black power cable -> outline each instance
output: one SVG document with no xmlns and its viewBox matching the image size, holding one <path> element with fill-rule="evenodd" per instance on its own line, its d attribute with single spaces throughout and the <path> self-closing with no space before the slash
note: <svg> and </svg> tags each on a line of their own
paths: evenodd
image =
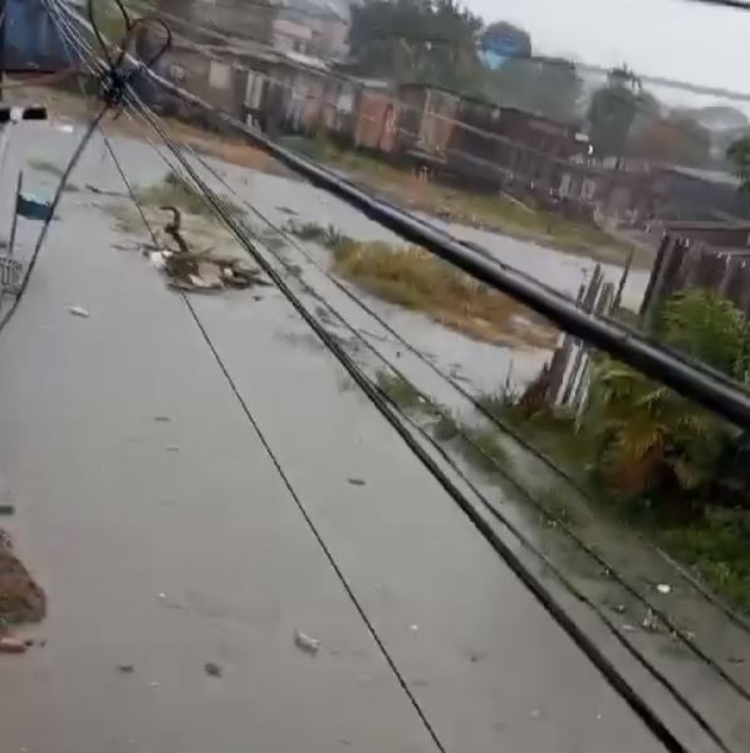
<svg viewBox="0 0 750 753">
<path fill-rule="evenodd" d="M 209 336 L 187 294 L 183 291 L 178 291 L 217 363 L 283 482 L 335 573 L 369 633 L 437 748 L 442 753 L 447 752 L 435 730 L 410 688 L 405 678 L 375 628 L 365 610 L 299 496 L 270 444 L 241 394 Z M 158 239 L 146 216 L 145 212 L 109 140 L 102 134 L 124 185 L 155 245 L 158 245 Z M 59 24 L 58 29 L 65 40 L 70 41 L 68 34 Z M 160 150 L 156 149 L 159 156 L 165 159 Z M 60 17 L 55 17 L 55 23 L 60 21 Z M 166 160 L 169 167 L 174 170 L 173 166 Z"/>
<path fill-rule="evenodd" d="M 550 293 L 549 289 L 506 265 L 464 246 L 438 229 L 428 226 L 406 213 L 382 202 L 330 171 L 277 144 L 229 115 L 147 69 L 146 75 L 165 90 L 213 114 L 224 123 L 245 134 L 249 141 L 313 183 L 349 203 L 380 224 L 453 264 L 477 279 L 503 292 L 546 317 L 566 331 L 598 347 L 740 426 L 750 428 L 750 396 L 737 385 L 718 380 L 711 374 L 693 367 L 614 321 L 601 319 L 582 310 L 572 301 Z M 90 26 L 70 8 L 64 8 L 65 12 L 85 25 Z"/>
<path fill-rule="evenodd" d="M 380 393 L 361 372 L 359 368 L 336 340 L 323 328 L 298 299 L 277 271 L 254 246 L 243 227 L 232 217 L 219 197 L 215 195 L 171 141 L 157 121 L 146 112 L 145 116 L 163 141 L 172 151 L 187 173 L 241 243 L 289 301 L 295 309 L 342 365 L 422 463 L 460 507 L 512 571 L 595 666 L 666 749 L 678 753 L 688 753 L 686 749 L 655 712 L 632 687 L 611 662 L 557 602 L 551 594 L 527 568 L 509 546 L 499 537 L 491 524 L 461 492 L 406 427 L 399 422 Z"/>
<path fill-rule="evenodd" d="M 331 283 L 364 311 L 416 358 L 454 388 L 498 428 L 510 436 L 526 450 L 571 484 L 577 492 L 590 500 L 590 495 L 573 478 L 503 421 L 487 410 L 477 398 L 425 356 L 413 345 L 404 338 L 367 304 L 320 264 L 298 243 L 254 206 L 240 197 L 234 188 L 198 153 L 188 145 L 187 148 L 194 158 L 251 211 L 290 244 Z M 611 574 L 612 579 L 652 612 L 689 650 L 710 667 L 743 698 L 750 701 L 750 693 L 707 654 L 662 610 L 647 599 L 598 553 L 578 536 L 562 518 L 550 511 L 510 474 L 472 437 L 458 427 L 462 437 L 494 467 L 500 475 L 512 484 L 522 496 L 569 537 L 576 545 L 606 571 Z M 656 551 L 664 558 L 708 600 L 720 609 L 742 629 L 750 633 L 749 628 L 741 618 L 702 588 L 662 552 Z M 365 339 L 361 338 L 367 347 L 390 368 L 403 379 L 408 382 L 404 375 Z M 451 419 L 440 407 L 432 403 L 444 419 Z M 425 394 L 417 390 L 424 401 L 432 402 Z M 287 265 L 278 257 L 282 264 Z"/>
<path fill-rule="evenodd" d="M 236 224 L 232 219 L 226 212 L 224 207 L 220 199 L 213 194 L 206 184 L 202 182 L 198 175 L 194 172 L 189 164 L 174 146 L 170 141 L 168 136 L 162 131 L 157 123 L 147 114 L 146 115 L 147 119 L 151 122 L 151 124 L 159 134 L 165 142 L 173 152 L 177 158 L 183 165 L 192 179 L 199 187 L 204 194 L 220 215 L 235 233 L 238 237 L 253 255 L 261 266 L 263 266 L 266 271 L 272 278 L 287 296 L 296 308 L 298 308 L 299 313 L 303 315 L 304 318 L 308 319 L 309 316 L 312 321 L 308 320 L 308 323 L 315 328 L 314 325 L 318 324 L 297 300 L 297 304 L 295 304 L 294 296 L 291 292 L 285 285 L 282 280 L 278 277 L 274 278 L 273 269 L 274 268 L 270 267 L 263 263 L 262 257 L 260 258 L 256 255 L 257 251 L 254 250 L 252 246 L 252 242 L 248 240 L 242 231 L 239 225 Z M 321 337 L 325 343 L 326 335 L 330 338 L 329 334 L 323 330 L 323 335 L 319 330 L 315 329 Z M 349 357 L 342 351 L 340 351 L 340 355 L 345 359 Z M 532 589 L 540 600 L 543 600 L 536 591 L 532 587 Z M 358 381 L 355 374 L 350 371 L 350 373 L 355 380 Z M 387 411 L 382 414 L 388 418 L 386 414 L 388 410 L 388 407 L 386 403 L 385 407 Z M 372 384 L 368 382 L 365 377 L 365 380 L 369 385 L 372 390 Z M 434 474 L 438 479 L 442 481 L 438 474 Z M 445 476 L 445 479 L 450 486 L 450 481 Z M 464 498 L 465 503 L 470 506 L 470 503 Z M 460 495 L 459 491 L 453 487 L 456 493 Z M 514 567 L 514 571 L 521 577 L 517 570 Z M 340 359 L 346 367 L 346 362 L 340 358 Z M 337 356 L 339 355 L 334 348 L 334 352 Z M 376 397 L 378 395 L 377 390 L 375 393 Z M 523 572 L 523 567 L 521 564 L 520 566 Z M 333 342 L 334 346 L 336 345 L 335 340 Z M 417 444 L 417 449 L 421 449 Z M 446 490 L 450 491 L 451 490 L 446 487 Z M 362 384 L 359 386 L 363 386 L 363 390 L 365 388 Z M 402 431 L 404 426 L 401 426 Z M 427 456 L 428 461 L 430 456 Z M 533 581 L 533 576 L 530 576 L 532 579 Z M 301 307 L 301 310 L 297 307 Z M 475 525 L 477 522 L 475 519 Z M 356 365 L 354 368 L 357 369 Z M 407 439 L 406 435 L 404 438 Z M 544 588 L 542 587 L 539 585 L 540 588 Z M 305 318 L 305 313 L 307 315 Z M 382 394 L 380 397 L 382 398 Z M 411 449 L 415 449 L 414 447 Z"/>
<path fill-rule="evenodd" d="M 523 546 L 535 556 L 548 570 L 554 574 L 568 592 L 594 612 L 616 639 L 673 697 L 679 704 L 723 751 L 730 750 L 719 734 L 663 673 L 647 660 L 631 641 L 622 634 L 612 620 L 587 596 L 568 579 L 554 562 L 533 544 L 529 538 L 500 511 L 478 488 L 429 432 L 401 409 L 387 393 L 376 387 L 399 419 L 407 423 L 424 438 L 467 486 L 487 510 L 513 534 Z M 408 382 L 407 377 L 350 324 L 337 310 L 308 284 L 298 277 L 299 282 L 307 293 L 334 315 L 352 335 L 403 381 Z M 457 424 L 457 433 L 480 453 L 525 496 L 529 496 L 527 491 L 503 470 L 496 460 Z M 418 398 L 431 408 L 444 420 L 452 422 L 452 418 L 423 392 L 412 385 Z M 232 187 L 199 155 L 189 148 L 193 155 L 212 175 L 237 196 Z M 292 267 L 279 256 L 274 256 L 289 274 L 293 272 Z M 612 569 L 606 562 L 602 561 L 610 573 Z M 646 600 L 646 605 L 653 610 L 652 605 Z M 713 661 L 709 660 L 711 668 L 715 668 Z M 706 659 L 700 653 L 698 658 Z M 262 217 L 258 210 L 253 210 Z"/>
<path fill-rule="evenodd" d="M 604 321 L 609 321 L 620 327 L 631 337 L 638 339 L 645 339 L 647 343 L 660 350 L 664 351 L 682 364 L 699 371 L 710 379 L 717 380 L 730 389 L 736 388 L 738 384 L 737 382 L 716 369 L 694 360 L 687 357 L 678 351 L 669 348 L 657 341 L 646 338 L 640 333 L 623 325 L 619 322 L 615 322 L 605 317 Z M 548 294 L 556 297 L 564 302 L 569 302 L 568 298 L 552 288 L 543 285 Z M 401 211 L 401 207 L 380 197 L 379 201 L 383 204 L 397 211 Z M 436 229 L 428 223 L 416 217 L 411 217 L 425 227 L 434 230 Z M 76 22 L 82 23 L 82 19 L 65 8 L 66 14 L 70 14 L 74 17 Z M 557 467 L 553 467 L 560 474 L 565 475 L 565 471 Z M 243 126 L 239 121 L 235 121 L 235 127 L 243 128 Z M 523 438 L 519 435 L 516 436 L 517 441 L 523 443 Z M 587 493 L 579 486 L 578 491 L 584 495 Z M 519 272 L 528 279 L 533 281 L 534 278 Z M 567 478 L 571 483 L 575 483 L 571 476 Z M 138 20 L 146 21 L 149 20 L 149 16 Z M 193 97 L 189 93 L 183 92 L 187 97 Z M 530 445 L 526 448 L 533 452 L 534 450 Z M 506 431 L 512 432 L 511 428 L 506 426 Z M 203 107 L 211 107 L 205 103 L 202 103 Z M 491 258 L 491 255 L 485 252 L 485 256 Z M 70 21 L 66 19 L 66 23 L 70 26 Z M 153 72 L 149 71 L 150 75 L 154 76 Z M 325 168 L 329 174 L 334 174 Z M 169 28 L 166 26 L 168 33 L 170 33 Z M 220 114 L 227 115 L 225 112 Z M 447 236 L 454 240 L 451 236 Z"/>
<path fill-rule="evenodd" d="M 104 116 L 109 109 L 109 105 L 105 105 L 89 125 L 86 130 L 61 176 L 51 202 L 50 202 L 47 215 L 40 230 L 20 286 L 12 303 L 0 321 L 0 333 L 4 330 L 14 315 L 23 298 L 38 260 L 39 255 L 58 207 L 71 175 L 90 140 Z"/>
</svg>

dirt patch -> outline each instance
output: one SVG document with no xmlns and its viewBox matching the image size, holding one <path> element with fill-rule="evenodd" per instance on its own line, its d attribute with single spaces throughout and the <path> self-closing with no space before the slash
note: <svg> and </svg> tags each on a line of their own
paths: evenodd
<svg viewBox="0 0 750 753">
<path fill-rule="evenodd" d="M 13 550 L 12 542 L 8 534 L 0 529 L 0 632 L 11 626 L 27 623 L 39 622 L 46 616 L 46 598 L 44 593 L 15 554 Z"/>
</svg>

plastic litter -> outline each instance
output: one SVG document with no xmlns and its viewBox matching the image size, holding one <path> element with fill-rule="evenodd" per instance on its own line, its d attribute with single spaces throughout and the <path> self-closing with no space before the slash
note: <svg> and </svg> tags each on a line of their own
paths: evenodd
<svg viewBox="0 0 750 753">
<path fill-rule="evenodd" d="M 307 635 L 299 630 L 296 630 L 294 636 L 295 645 L 302 651 L 315 656 L 319 651 L 320 647 L 320 641 Z"/>
</svg>

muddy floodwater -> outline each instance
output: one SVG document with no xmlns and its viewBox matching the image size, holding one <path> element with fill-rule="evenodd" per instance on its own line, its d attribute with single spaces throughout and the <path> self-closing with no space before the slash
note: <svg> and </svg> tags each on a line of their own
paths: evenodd
<svg viewBox="0 0 750 753">
<path fill-rule="evenodd" d="M 120 231 L 112 213 L 123 187 L 98 137 L 71 179 L 78 190 L 66 194 L 23 301 L 0 341 L 0 473 L 18 508 L 12 529 L 25 561 L 48 593 L 49 617 L 35 632 L 47 645 L 1 667 L 0 722 L 4 750 L 32 753 L 154 753 L 391 751 L 626 753 L 664 750 L 635 714 L 479 535 L 474 526 L 357 390 L 276 289 L 186 298 L 166 289 L 163 278 L 136 249 L 145 233 Z M 436 363 L 478 389 L 495 389 L 511 371 L 520 384 L 533 375 L 548 353 L 492 347 L 447 331 L 421 316 L 368 299 L 388 321 Z M 643 614 L 627 613 L 638 646 L 687 692 L 738 753 L 750 746 L 747 709 L 707 668 L 675 650 L 669 637 L 638 630 Z M 220 165 L 231 183 L 275 222 L 316 221 L 360 238 L 391 238 L 375 225 L 305 184 Z M 658 683 L 539 565 L 527 563 L 690 751 L 712 753 L 719 749 Z M 14 136 L 13 160 L 28 167 L 28 190 L 48 196 L 57 178 L 44 163 L 63 165 L 76 139 L 52 126 L 31 126 Z M 576 292 L 587 261 L 492 235 L 490 251 L 561 290 Z M 333 292 L 314 266 L 296 258 L 300 277 L 393 359 L 399 348 L 373 321 Z M 131 179 L 142 187 L 162 180 L 166 168 L 146 144 L 117 138 L 114 144 Z M 726 652 L 745 657 L 748 644 L 708 616 L 693 627 L 702 639 L 712 630 Z M 457 396 L 402 352 L 403 367 L 424 389 L 450 405 Z M 539 541 L 541 534 L 509 494 L 484 482 L 488 493 Z M 612 586 L 592 572 L 579 576 L 605 599 Z M 26 260 L 38 227 L 23 223 L 20 254 Z M 71 316 L 70 307 L 85 308 L 89 318 Z"/>
</svg>

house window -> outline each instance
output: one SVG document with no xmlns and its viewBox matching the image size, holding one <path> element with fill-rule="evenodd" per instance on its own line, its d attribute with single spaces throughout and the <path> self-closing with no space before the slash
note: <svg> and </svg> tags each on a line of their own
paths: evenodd
<svg viewBox="0 0 750 753">
<path fill-rule="evenodd" d="M 224 90 L 229 89 L 230 83 L 230 69 L 229 65 L 212 60 L 210 64 L 209 73 L 209 84 L 212 88 Z"/>
</svg>

